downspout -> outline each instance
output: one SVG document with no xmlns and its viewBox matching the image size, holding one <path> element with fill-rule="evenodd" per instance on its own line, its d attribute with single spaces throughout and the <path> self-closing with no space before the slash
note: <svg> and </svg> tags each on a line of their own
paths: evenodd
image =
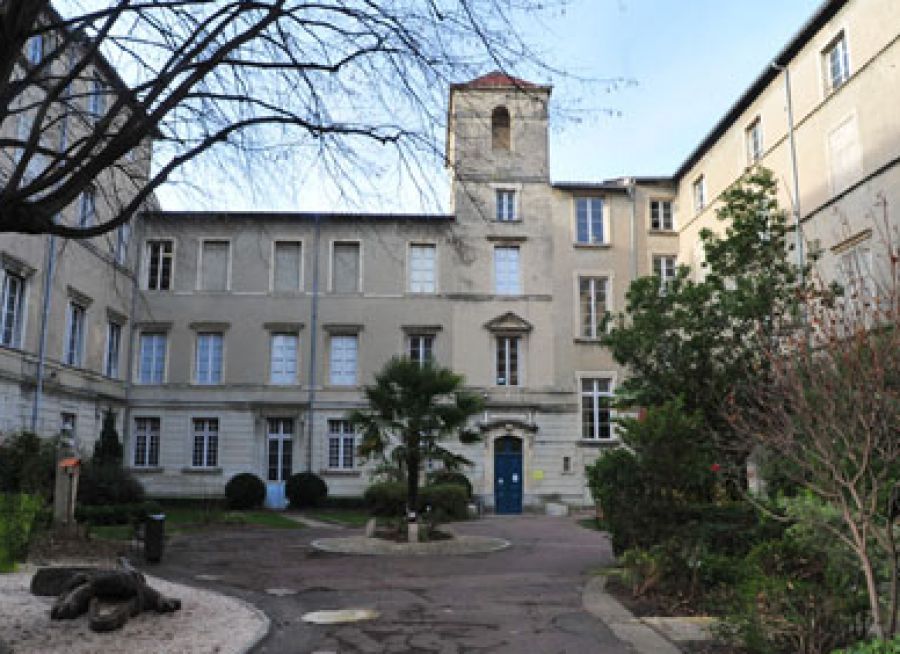
<svg viewBox="0 0 900 654">
<path fill-rule="evenodd" d="M 315 431 L 314 426 L 314 405 L 316 397 L 317 372 L 317 349 L 319 286 L 319 260 L 321 221 L 321 215 L 316 212 L 314 220 L 313 273 L 310 318 L 309 375 L 307 425 L 308 440 L 307 455 L 307 471 L 313 472 L 313 448 Z"/>
<path fill-rule="evenodd" d="M 789 66 L 771 62 L 771 67 L 776 70 L 784 72 L 785 81 L 786 104 L 788 124 L 788 132 L 792 173 L 793 190 L 792 207 L 796 225 L 796 240 L 797 260 L 801 287 L 805 282 L 805 258 L 800 209 L 799 194 L 798 163 L 796 149 L 791 87 Z"/>
<path fill-rule="evenodd" d="M 123 448 L 130 440 L 130 423 L 135 355 L 135 348 L 137 332 L 137 326 L 135 321 L 139 291 L 139 280 L 143 254 L 143 221 L 139 218 L 134 221 L 135 225 L 132 238 L 132 242 L 136 244 L 136 254 L 134 260 L 134 266 L 131 271 L 132 283 L 132 294 L 129 321 L 129 335 L 128 358 L 126 366 L 125 393 L 125 408 L 123 413 L 122 436 Z M 128 462 L 128 453 L 132 448 L 125 448 L 124 458 Z M 126 263 L 127 261 L 127 251 L 128 245 L 126 245 Z"/>
<path fill-rule="evenodd" d="M 37 434 L 39 417 L 43 393 L 43 386 L 49 313 L 51 303 L 52 279 L 54 272 L 56 255 L 55 248 L 55 236 L 51 233 L 47 240 L 48 247 L 43 288 L 43 294 L 40 331 L 35 394 L 32 407 L 31 424 L 31 431 Z"/>
<path fill-rule="evenodd" d="M 636 190 L 634 178 L 629 178 L 625 180 L 626 182 L 626 190 L 631 203 L 630 210 L 630 242 L 631 256 L 630 260 L 631 266 L 631 281 L 637 280 L 638 276 L 637 232 L 636 213 Z"/>
</svg>

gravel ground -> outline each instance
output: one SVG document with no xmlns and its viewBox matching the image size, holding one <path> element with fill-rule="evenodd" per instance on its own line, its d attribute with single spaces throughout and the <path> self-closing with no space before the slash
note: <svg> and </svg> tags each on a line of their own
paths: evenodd
<svg viewBox="0 0 900 654">
<path fill-rule="evenodd" d="M 121 630 L 110 633 L 94 633 L 88 627 L 86 615 L 71 621 L 51 621 L 49 615 L 53 597 L 37 597 L 30 594 L 29 589 L 33 568 L 20 572 L 0 575 L 0 652 L 4 643 L 16 654 L 41 654 L 59 652 L 70 654 L 94 654 L 98 652 L 205 654 L 234 654 L 245 652 L 266 634 L 270 622 L 264 614 L 245 602 L 213 592 L 198 589 L 147 576 L 148 583 L 165 595 L 181 598 L 182 610 L 170 614 L 143 613 L 129 620 Z"/>
</svg>

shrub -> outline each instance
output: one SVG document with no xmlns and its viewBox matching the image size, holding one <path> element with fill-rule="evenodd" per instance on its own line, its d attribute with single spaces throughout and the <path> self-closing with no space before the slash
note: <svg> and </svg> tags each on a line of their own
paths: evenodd
<svg viewBox="0 0 900 654">
<path fill-rule="evenodd" d="M 21 432 L 6 438 L 0 445 L 0 492 L 38 495 L 48 498 L 52 497 L 55 477 L 56 451 L 57 439 L 42 439 L 32 432 Z"/>
<path fill-rule="evenodd" d="M 896 635 L 893 639 L 887 640 L 875 640 L 857 643 L 851 646 L 841 650 L 837 650 L 831 654 L 900 654 L 900 635 Z"/>
<path fill-rule="evenodd" d="M 457 483 L 427 485 L 420 489 L 418 497 L 419 509 L 426 517 L 429 522 L 436 523 L 451 520 L 461 520 L 467 517 L 468 494 L 463 486 Z"/>
<path fill-rule="evenodd" d="M 141 503 L 144 498 L 144 490 L 139 481 L 128 471 L 117 465 L 97 465 L 92 462 L 83 466 L 78 485 L 78 502 L 83 505 L 91 506 Z"/>
<path fill-rule="evenodd" d="M 24 494 L 0 493 L 0 572 L 10 572 L 14 570 L 16 561 L 24 559 L 26 555 L 33 528 L 43 506 L 43 500 L 39 497 Z"/>
<path fill-rule="evenodd" d="M 123 447 L 120 441 L 115 426 L 115 415 L 111 410 L 107 410 L 104 415 L 103 423 L 100 436 L 94 446 L 92 462 L 97 465 L 112 465 L 121 466 L 123 459 Z"/>
<path fill-rule="evenodd" d="M 369 512 L 374 516 L 391 518 L 401 517 L 405 514 L 407 491 L 406 484 L 398 482 L 379 482 L 368 487 L 363 495 Z"/>
<path fill-rule="evenodd" d="M 473 488 L 471 482 L 465 474 L 457 471 L 441 470 L 431 473 L 428 477 L 429 484 L 434 485 L 456 484 L 465 488 L 467 500 L 470 500 L 473 494 Z"/>
<path fill-rule="evenodd" d="M 266 496 L 266 490 L 265 483 L 256 475 L 244 472 L 233 476 L 227 483 L 225 487 L 226 504 L 229 509 L 245 510 L 261 506 Z"/>
<path fill-rule="evenodd" d="M 300 508 L 317 507 L 324 501 L 328 494 L 327 484 L 316 474 L 309 472 L 302 472 L 291 475 L 286 483 L 286 492 L 291 508 Z"/>
</svg>

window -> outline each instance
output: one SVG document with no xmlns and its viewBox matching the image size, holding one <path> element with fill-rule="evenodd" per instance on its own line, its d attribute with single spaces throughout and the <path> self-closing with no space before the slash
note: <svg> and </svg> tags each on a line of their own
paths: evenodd
<svg viewBox="0 0 900 654">
<path fill-rule="evenodd" d="M 661 231 L 670 231 L 674 230 L 674 219 L 672 202 L 667 200 L 653 200 L 650 202 L 651 216 L 651 229 Z"/>
<path fill-rule="evenodd" d="M 147 279 L 147 289 L 152 290 L 170 290 L 172 282 L 173 254 L 173 242 L 169 240 L 154 240 L 148 242 L 147 247 L 148 260 Z"/>
<path fill-rule="evenodd" d="M 330 384 L 335 385 L 355 385 L 357 381 L 357 364 L 358 340 L 356 335 L 337 335 L 330 338 Z"/>
<path fill-rule="evenodd" d="M 763 138 L 761 121 L 758 117 L 747 127 L 745 135 L 747 151 L 747 158 L 748 164 L 753 164 L 757 162 L 761 159 L 763 152 Z"/>
<path fill-rule="evenodd" d="M 36 65 L 40 64 L 44 57 L 45 53 L 45 42 L 44 35 L 36 35 L 29 38 L 26 43 L 26 56 L 29 64 L 37 66 Z"/>
<path fill-rule="evenodd" d="M 300 242 L 290 242 L 285 241 L 274 243 L 274 261 L 273 290 L 280 292 L 296 291 L 301 290 L 301 264 L 302 246 Z"/>
<path fill-rule="evenodd" d="M 114 252 L 114 257 L 117 264 L 124 265 L 127 258 L 127 254 L 131 233 L 131 227 L 129 223 L 124 223 L 118 227 L 116 233 L 116 240 Z"/>
<path fill-rule="evenodd" d="M 332 290 L 337 293 L 356 293 L 360 291 L 360 245 L 356 242 L 335 242 L 333 248 L 332 271 Z"/>
<path fill-rule="evenodd" d="M 142 333 L 140 339 L 140 346 L 138 372 L 138 382 L 145 384 L 160 384 L 164 382 L 167 341 L 167 335 L 163 333 Z"/>
<path fill-rule="evenodd" d="M 491 129 L 493 150 L 510 150 L 511 146 L 511 123 L 509 111 L 505 106 L 497 106 L 492 112 Z"/>
<path fill-rule="evenodd" d="M 410 334 L 407 339 L 408 343 L 408 356 L 410 360 L 423 365 L 433 362 L 434 334 Z"/>
<path fill-rule="evenodd" d="M 499 386 L 519 386 L 519 349 L 520 337 L 516 336 L 498 336 L 496 340 L 497 349 L 496 364 L 496 384 Z"/>
<path fill-rule="evenodd" d="M 692 188 L 693 192 L 694 208 L 696 213 L 702 212 L 706 205 L 706 192 L 705 177 L 702 175 L 694 181 Z"/>
<path fill-rule="evenodd" d="M 496 220 L 503 222 L 511 222 L 517 220 L 516 207 L 516 190 L 500 189 L 496 191 Z"/>
<path fill-rule="evenodd" d="M 228 289 L 230 243 L 226 241 L 211 240 L 201 242 L 201 268 L 200 289 L 207 291 L 224 291 Z"/>
<path fill-rule="evenodd" d="M 268 418 L 268 424 L 267 481 L 285 481 L 291 476 L 292 467 L 294 422 L 291 418 Z"/>
<path fill-rule="evenodd" d="M 579 309 L 581 329 L 580 334 L 582 338 L 594 339 L 598 338 L 607 309 L 607 293 L 608 279 L 603 277 L 579 277 Z"/>
<path fill-rule="evenodd" d="M 159 467 L 160 428 L 160 419 L 155 417 L 140 417 L 135 418 L 133 466 L 138 467 Z"/>
<path fill-rule="evenodd" d="M 494 253 L 495 293 L 503 295 L 517 295 L 521 293 L 519 261 L 520 250 L 518 246 L 495 246 Z"/>
<path fill-rule="evenodd" d="M 610 378 L 583 378 L 581 382 L 582 416 L 582 438 L 586 440 L 608 440 L 612 438 L 613 434 L 611 415 L 611 403 L 612 395 Z"/>
<path fill-rule="evenodd" d="M 105 86 L 102 79 L 97 75 L 92 77 L 90 84 L 90 93 L 88 97 L 88 114 L 96 120 L 98 120 L 103 117 L 106 111 L 106 105 Z"/>
<path fill-rule="evenodd" d="M 192 467 L 201 468 L 213 468 L 217 466 L 218 458 L 219 422 L 216 418 L 198 418 L 193 420 L 193 432 Z"/>
<path fill-rule="evenodd" d="M 196 363 L 196 383 L 201 384 L 218 384 L 222 382 L 223 342 L 223 333 L 198 333 L 197 338 Z"/>
<path fill-rule="evenodd" d="M 107 334 L 106 353 L 104 365 L 104 372 L 107 377 L 114 378 L 119 378 L 119 360 L 121 345 L 122 324 L 114 322 L 108 322 Z"/>
<path fill-rule="evenodd" d="M 24 316 L 25 282 L 24 278 L 7 270 L 0 270 L 3 279 L 2 286 L 2 295 L 0 309 L 0 345 L 11 347 L 21 347 L 22 325 Z"/>
<path fill-rule="evenodd" d="M 93 226 L 96 221 L 96 190 L 93 188 L 87 188 L 81 195 L 79 222 L 79 226 L 84 228 Z"/>
<path fill-rule="evenodd" d="M 328 467 L 332 469 L 342 469 L 349 470 L 354 468 L 355 460 L 355 436 L 350 421 L 331 419 L 328 423 Z"/>
<path fill-rule="evenodd" d="M 675 278 L 676 272 L 676 257 L 671 255 L 653 256 L 653 274 L 661 279 L 662 285 Z"/>
<path fill-rule="evenodd" d="M 849 78 L 850 74 L 849 57 L 846 38 L 842 31 L 836 38 L 823 52 L 823 66 L 826 82 L 827 92 L 833 92 L 843 85 Z"/>
<path fill-rule="evenodd" d="M 295 384 L 297 380 L 298 363 L 297 359 L 298 349 L 298 338 L 297 334 L 277 333 L 271 335 L 271 350 L 270 381 L 274 384 Z"/>
<path fill-rule="evenodd" d="M 60 413 L 60 434 L 65 442 L 66 440 L 68 444 L 74 447 L 77 442 L 77 416 L 75 413 L 67 412 Z"/>
<path fill-rule="evenodd" d="M 606 242 L 604 233 L 603 214 L 603 198 L 576 198 L 575 202 L 576 212 L 576 242 L 580 244 L 601 244 Z"/>
<path fill-rule="evenodd" d="M 67 326 L 64 353 L 64 362 L 68 365 L 78 367 L 83 366 L 86 308 L 75 302 L 70 302 L 68 306 Z"/>
<path fill-rule="evenodd" d="M 413 293 L 434 293 L 436 288 L 435 279 L 435 264 L 436 246 L 428 244 L 419 244 L 410 246 L 409 261 L 409 291 Z"/>
</svg>

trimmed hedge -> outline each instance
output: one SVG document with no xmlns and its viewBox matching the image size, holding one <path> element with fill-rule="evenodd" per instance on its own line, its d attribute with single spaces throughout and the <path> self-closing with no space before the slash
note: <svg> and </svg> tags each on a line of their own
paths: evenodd
<svg viewBox="0 0 900 654">
<path fill-rule="evenodd" d="M 320 506 L 328 494 L 327 484 L 316 474 L 309 472 L 302 472 L 291 475 L 287 480 L 285 491 L 291 508 L 308 508 Z"/>
<path fill-rule="evenodd" d="M 471 482 L 464 473 L 456 471 L 441 470 L 432 473 L 428 475 L 428 480 L 430 485 L 435 485 L 456 484 L 465 488 L 467 500 L 471 499 L 473 494 L 473 488 Z"/>
<path fill-rule="evenodd" d="M 401 482 L 381 482 L 373 484 L 367 488 L 363 496 L 367 507 L 371 514 L 378 517 L 399 517 L 405 514 L 407 490 L 405 484 Z"/>
<path fill-rule="evenodd" d="M 465 489 L 459 484 L 451 483 L 449 484 L 426 485 L 419 489 L 417 510 L 422 514 L 431 515 L 428 519 L 438 521 L 465 519 L 467 515 L 468 496 Z M 406 484 L 398 482 L 382 482 L 371 485 L 366 491 L 364 497 L 369 510 L 374 516 L 396 518 L 405 515 L 407 492 Z"/>
<path fill-rule="evenodd" d="M 242 510 L 256 508 L 262 505 L 266 496 L 266 490 L 265 483 L 256 475 L 245 472 L 233 476 L 227 483 L 225 487 L 226 504 L 229 509 Z"/>
</svg>

